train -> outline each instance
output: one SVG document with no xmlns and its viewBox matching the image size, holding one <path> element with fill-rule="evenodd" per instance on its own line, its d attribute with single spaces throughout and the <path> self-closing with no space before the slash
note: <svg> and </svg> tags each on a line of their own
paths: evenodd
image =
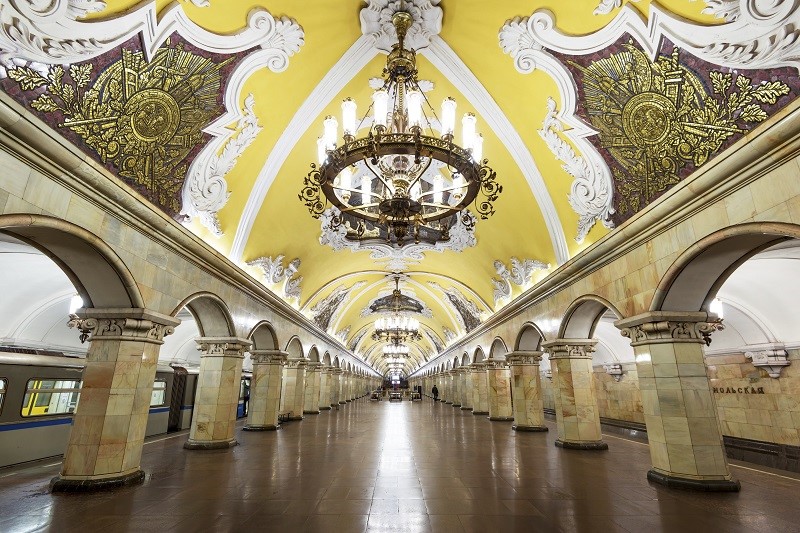
<svg viewBox="0 0 800 533">
<path fill-rule="evenodd" d="M 66 448 L 73 415 L 79 403 L 84 359 L 48 351 L 11 348 L 0 350 L 0 468 L 31 461 L 63 455 Z M 160 363 L 157 367 L 146 430 L 146 438 L 190 428 L 199 369 Z M 243 372 L 240 385 L 237 418 L 247 416 L 251 376 L 250 372 Z"/>
</svg>

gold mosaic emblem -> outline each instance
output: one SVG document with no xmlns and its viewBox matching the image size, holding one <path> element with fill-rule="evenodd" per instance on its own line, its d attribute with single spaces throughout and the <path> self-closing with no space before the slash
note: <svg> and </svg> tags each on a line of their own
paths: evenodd
<svg viewBox="0 0 800 533">
<path fill-rule="evenodd" d="M 584 101 L 591 125 L 598 130 L 601 142 L 621 168 L 612 168 L 617 194 L 617 210 L 625 217 L 637 212 L 660 193 L 681 180 L 683 171 L 689 166 L 700 167 L 733 135 L 743 133 L 753 124 L 765 120 L 768 115 L 763 106 L 775 104 L 780 97 L 789 93 L 789 86 L 779 81 L 754 83 L 747 76 L 715 71 L 710 72 L 710 92 L 702 77 L 679 63 L 679 51 L 676 47 L 670 55 L 659 55 L 654 62 L 632 44 L 625 44 L 625 50 L 594 62 L 587 67 L 570 63 L 583 72 Z"/>
<path fill-rule="evenodd" d="M 66 72 L 62 66 L 52 66 L 45 75 L 26 66 L 13 69 L 7 74 L 24 90 L 46 89 L 29 105 L 42 113 L 60 113 L 63 118 L 57 127 L 68 128 L 82 138 L 98 155 L 103 162 L 112 164 L 120 175 L 147 189 L 151 200 L 173 213 L 180 211 L 179 195 L 189 164 L 186 160 L 191 151 L 204 140 L 202 129 L 220 113 L 217 100 L 222 84 L 220 69 L 225 65 L 187 51 L 180 45 L 159 49 L 149 63 L 141 53 L 122 49 L 122 58 L 105 69 L 90 86 L 93 64 L 71 65 Z"/>
</svg>

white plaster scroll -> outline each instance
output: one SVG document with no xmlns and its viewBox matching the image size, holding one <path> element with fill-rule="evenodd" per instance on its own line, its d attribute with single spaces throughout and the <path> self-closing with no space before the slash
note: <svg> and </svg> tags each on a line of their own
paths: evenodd
<svg viewBox="0 0 800 533">
<path fill-rule="evenodd" d="M 621 7 L 622 0 L 601 0 L 600 2 L 593 12 L 594 15 L 600 15 L 607 14 L 617 8 Z M 630 0 L 633 2 L 637 2 L 640 0 Z"/>
<path fill-rule="evenodd" d="M 493 278 L 491 280 L 494 287 L 494 298 L 495 304 L 502 300 L 510 297 L 512 293 L 512 284 L 522 287 L 526 286 L 530 281 L 535 270 L 545 270 L 550 268 L 550 265 L 538 260 L 528 259 L 521 260 L 513 256 L 510 261 L 510 268 L 506 266 L 501 260 L 495 260 L 493 264 L 496 272 L 499 276 L 499 279 Z"/>
<path fill-rule="evenodd" d="M 548 97 L 548 111 L 544 119 L 542 127 L 538 132 L 548 147 L 558 160 L 562 162 L 562 168 L 573 177 L 569 198 L 570 207 L 579 215 L 578 230 L 575 239 L 580 244 L 598 220 L 610 229 L 614 227 L 611 217 L 615 211 L 613 207 L 613 191 L 610 176 L 605 165 L 590 164 L 586 157 L 577 154 L 570 145 L 560 136 L 564 134 L 564 128 L 558 116 L 557 104 L 553 98 Z"/>
<path fill-rule="evenodd" d="M 197 25 L 186 15 L 180 2 L 174 1 L 158 12 L 156 2 L 149 2 L 124 14 L 106 19 L 78 20 L 85 15 L 101 11 L 106 5 L 99 0 L 6 0 L 0 3 L 0 63 L 8 64 L 12 59 L 49 64 L 70 64 L 88 60 L 107 52 L 136 35 L 141 35 L 145 55 L 148 61 L 173 32 L 177 32 L 193 45 L 210 52 L 228 54 L 237 53 L 256 47 L 273 50 L 274 57 L 269 66 L 274 70 L 284 70 L 288 64 L 288 57 L 298 51 L 303 42 L 303 31 L 294 21 L 286 17 L 275 18 L 263 8 L 255 8 L 249 13 L 246 27 L 238 32 L 227 34 L 213 33 Z"/>
<path fill-rule="evenodd" d="M 230 195 L 225 177 L 234 167 L 238 159 L 256 138 L 262 129 L 255 114 L 254 105 L 254 98 L 251 93 L 245 100 L 243 114 L 234 129 L 235 134 L 229 138 L 219 154 L 206 147 L 194 160 L 188 173 L 183 190 L 182 214 L 196 218 L 218 238 L 224 234 L 217 217 L 217 212 L 223 208 Z"/>
<path fill-rule="evenodd" d="M 297 273 L 301 264 L 301 260 L 296 258 L 289 262 L 285 268 L 283 265 L 284 256 L 279 254 L 276 258 L 268 257 L 260 257 L 247 263 L 250 266 L 258 267 L 262 269 L 265 283 L 273 287 L 283 282 L 283 293 L 286 298 L 296 298 L 299 302 L 301 295 L 301 288 L 302 276 L 294 277 Z"/>
</svg>

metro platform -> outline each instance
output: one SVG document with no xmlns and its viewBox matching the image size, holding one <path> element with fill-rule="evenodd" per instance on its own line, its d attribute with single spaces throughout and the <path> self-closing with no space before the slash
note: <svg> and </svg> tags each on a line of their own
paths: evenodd
<svg viewBox="0 0 800 533">
<path fill-rule="evenodd" d="M 496 422 L 427 398 L 422 402 L 370 402 L 365 399 L 285 425 L 280 431 L 255 433 L 236 430 L 240 445 L 228 450 L 185 451 L 186 432 L 153 438 L 145 446 L 141 465 L 148 475 L 141 485 L 92 494 L 51 494 L 47 482 L 60 471 L 56 458 L 0 471 L 0 532 L 186 531 L 354 532 L 375 531 L 422 532 L 578 531 L 595 532 L 680 532 L 797 531 L 800 518 L 797 495 L 800 488 L 800 476 L 734 461 L 730 465 L 743 486 L 740 493 L 700 493 L 665 488 L 646 481 L 650 460 L 647 444 L 606 433 L 609 451 L 566 450 L 555 447 L 555 423 L 547 433 L 515 433 L 510 423 Z"/>
</svg>

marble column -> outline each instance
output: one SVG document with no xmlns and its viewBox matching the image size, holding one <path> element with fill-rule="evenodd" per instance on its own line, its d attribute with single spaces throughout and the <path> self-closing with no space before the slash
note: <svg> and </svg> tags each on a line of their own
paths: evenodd
<svg viewBox="0 0 800 533">
<path fill-rule="evenodd" d="M 335 367 L 331 369 L 329 378 L 330 382 L 330 397 L 329 399 L 331 407 L 337 407 L 341 403 L 340 398 L 342 369 Z"/>
<path fill-rule="evenodd" d="M 102 489 L 141 482 L 146 477 L 140 466 L 140 462 L 159 350 L 165 336 L 172 333 L 180 320 L 144 309 L 100 309 L 88 308 L 79 310 L 80 317 L 70 321 L 70 327 L 76 327 L 89 337 L 90 342 L 82 378 L 83 384 L 79 403 L 74 416 L 60 475 L 51 481 L 52 491 L 85 491 Z"/>
<path fill-rule="evenodd" d="M 704 346 L 717 326 L 706 312 L 655 311 L 616 321 L 615 325 L 629 338 L 634 349 L 649 446 L 653 465 L 647 476 L 649 480 L 671 487 L 709 491 L 740 491 L 740 485 L 730 473 L 718 420 L 715 398 L 707 375 L 704 357 Z"/>
<path fill-rule="evenodd" d="M 587 450 L 605 450 L 609 447 L 602 439 L 596 395 L 593 383 L 592 354 L 597 341 L 590 339 L 557 339 L 543 343 L 543 348 L 550 354 L 558 436 L 556 446 L 565 448 Z"/>
<path fill-rule="evenodd" d="M 303 409 L 305 398 L 305 374 L 308 361 L 303 358 L 289 358 L 284 369 L 284 378 L 282 390 L 282 411 L 291 413 L 288 420 L 303 420 Z"/>
<path fill-rule="evenodd" d="M 322 410 L 331 410 L 331 374 L 332 368 L 329 366 L 323 366 L 320 370 L 320 380 L 319 409 Z"/>
<path fill-rule="evenodd" d="M 349 376 L 349 372 L 343 370 L 339 376 L 339 404 L 342 405 L 346 404 L 348 400 L 346 396 L 347 392 L 347 381 Z"/>
<path fill-rule="evenodd" d="M 472 370 L 473 390 L 473 415 L 489 415 L 488 384 L 486 369 L 486 363 L 481 362 L 470 365 Z"/>
<path fill-rule="evenodd" d="M 473 410 L 473 382 L 471 369 L 467 366 L 461 368 L 462 390 L 462 395 L 461 410 Z"/>
<path fill-rule="evenodd" d="M 452 405 L 453 403 L 453 390 L 454 386 L 453 379 L 453 371 L 446 371 L 444 374 L 444 379 L 446 383 L 445 389 L 446 395 L 444 398 L 444 403 Z"/>
<path fill-rule="evenodd" d="M 320 382 L 320 371 L 321 363 L 317 362 L 309 362 L 306 367 L 305 390 L 303 414 L 319 414 Z"/>
<path fill-rule="evenodd" d="M 462 389 L 461 386 L 461 374 L 460 369 L 455 369 L 451 371 L 452 395 L 452 406 L 456 408 L 460 408 L 461 404 Z"/>
<path fill-rule="evenodd" d="M 489 409 L 489 420 L 494 421 L 513 421 L 513 412 L 511 398 L 510 371 L 505 361 L 494 360 L 490 359 L 487 363 L 486 371 L 488 383 Z"/>
<path fill-rule="evenodd" d="M 251 345 L 251 340 L 232 337 L 201 337 L 195 340 L 201 353 L 200 366 L 190 432 L 188 441 L 184 444 L 184 448 L 193 450 L 197 449 L 206 450 L 232 447 L 238 444 L 234 437 L 240 388 L 243 354 Z"/>
<path fill-rule="evenodd" d="M 543 404 L 540 377 L 540 362 L 544 353 L 540 351 L 516 351 L 505 355 L 510 365 L 514 423 L 512 429 L 519 431 L 545 432 L 549 430 L 544 422 Z"/>
<path fill-rule="evenodd" d="M 278 416 L 280 411 L 281 395 L 283 376 L 283 367 L 288 356 L 286 352 L 275 350 L 250 350 L 253 367 L 247 423 L 243 429 L 247 431 L 260 431 L 275 430 L 279 428 Z"/>
</svg>

